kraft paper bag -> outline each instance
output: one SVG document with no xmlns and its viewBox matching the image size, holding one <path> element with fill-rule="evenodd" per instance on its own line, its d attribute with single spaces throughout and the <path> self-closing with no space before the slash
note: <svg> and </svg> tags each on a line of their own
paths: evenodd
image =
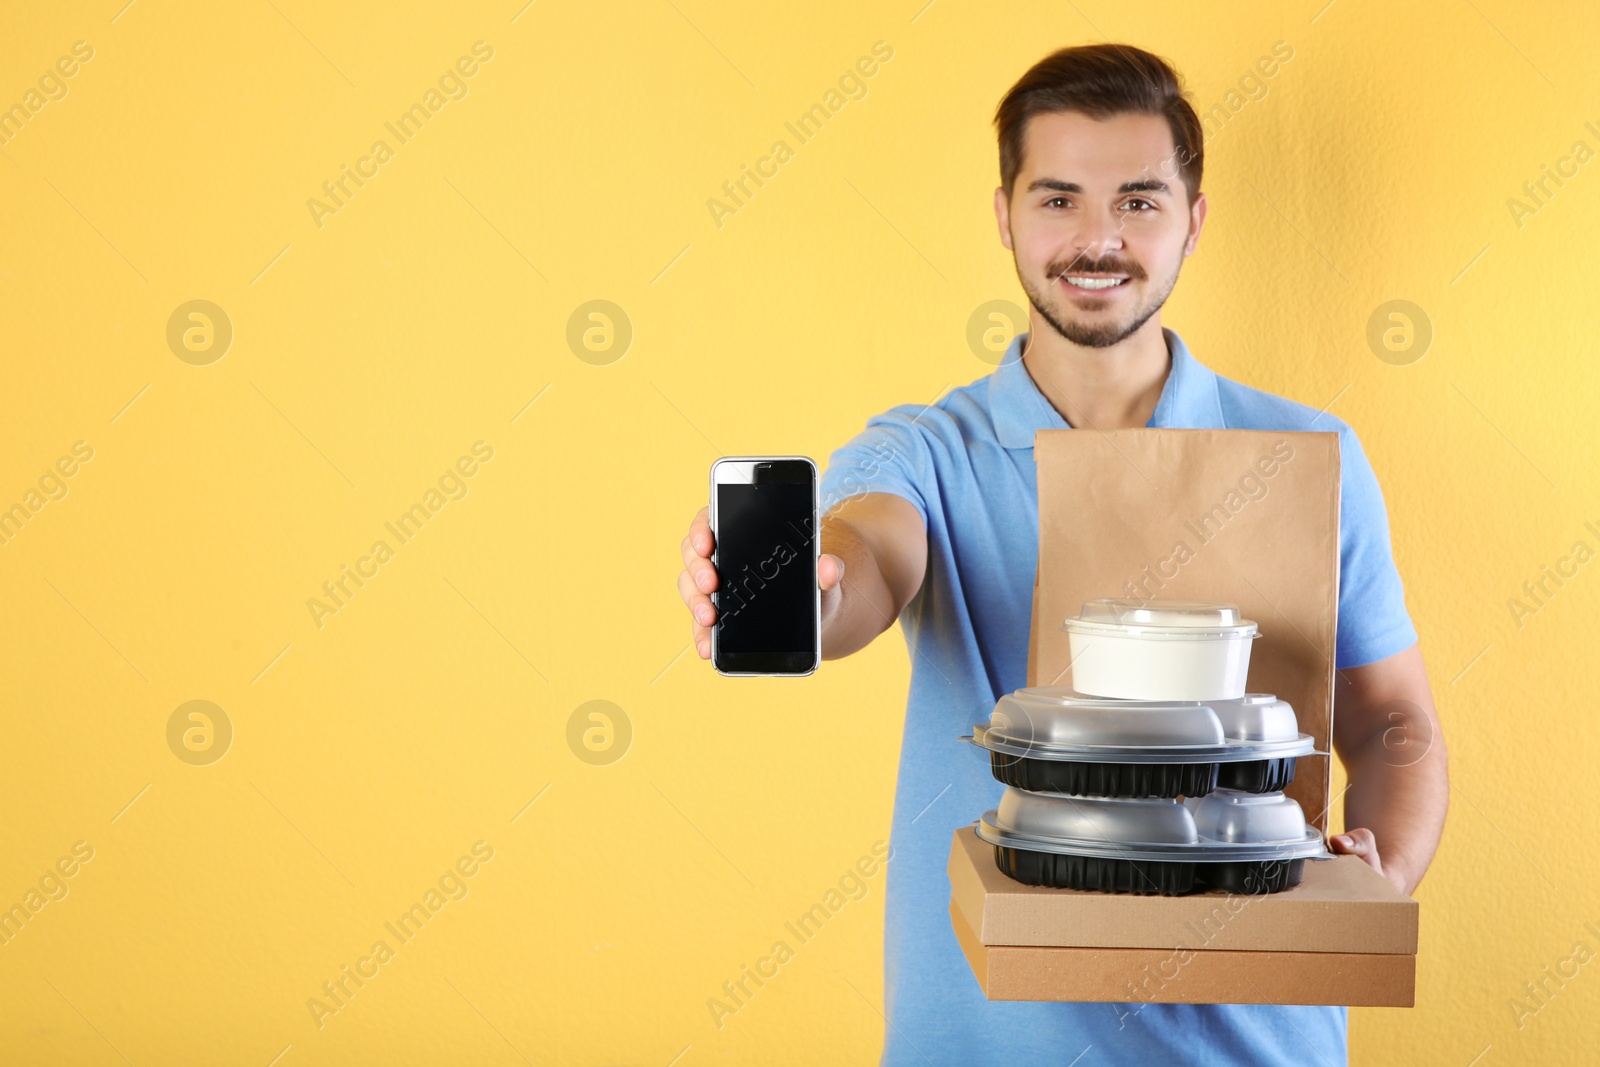
<svg viewBox="0 0 1600 1067">
<path fill-rule="evenodd" d="M 1295 708 L 1301 732 L 1313 736 L 1318 752 L 1330 752 L 1339 569 L 1340 466 L 1337 432 L 1145 428 L 1099 431 L 1078 428 L 1036 431 L 1040 546 L 1032 615 L 1028 685 L 1072 685 L 1068 636 L 1060 627 L 1090 599 L 1116 597 L 1206 600 L 1236 604 L 1262 635 L 1252 643 L 1247 691 L 1273 693 Z M 1330 756 L 1301 756 L 1287 794 L 1299 801 L 1309 822 L 1326 835 L 1331 773 Z"/>
</svg>

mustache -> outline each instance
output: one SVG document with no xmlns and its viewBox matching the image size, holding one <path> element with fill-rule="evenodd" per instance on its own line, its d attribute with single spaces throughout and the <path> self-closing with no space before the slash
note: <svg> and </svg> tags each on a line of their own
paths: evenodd
<svg viewBox="0 0 1600 1067">
<path fill-rule="evenodd" d="M 1124 275 L 1134 280 L 1144 279 L 1146 275 L 1142 268 L 1134 261 L 1111 258 L 1091 259 L 1080 255 L 1058 269 L 1053 266 L 1047 272 L 1047 277 L 1052 280 L 1069 271 L 1075 270 L 1091 274 L 1113 274 Z"/>
</svg>

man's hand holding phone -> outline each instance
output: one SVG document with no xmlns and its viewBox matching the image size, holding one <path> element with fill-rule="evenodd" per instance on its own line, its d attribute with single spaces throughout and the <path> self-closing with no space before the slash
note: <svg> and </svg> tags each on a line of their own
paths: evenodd
<svg viewBox="0 0 1600 1067">
<path fill-rule="evenodd" d="M 719 576 L 711 557 L 716 547 L 709 520 L 709 506 L 703 506 L 698 510 L 682 543 L 683 570 L 678 577 L 678 590 L 691 615 L 693 641 L 701 659 L 709 659 L 711 655 L 710 629 L 718 616 L 709 596 L 719 588 Z M 842 594 L 843 561 L 831 554 L 822 553 L 818 562 L 817 575 L 821 599 L 821 615 L 824 628 L 837 611 Z"/>
</svg>

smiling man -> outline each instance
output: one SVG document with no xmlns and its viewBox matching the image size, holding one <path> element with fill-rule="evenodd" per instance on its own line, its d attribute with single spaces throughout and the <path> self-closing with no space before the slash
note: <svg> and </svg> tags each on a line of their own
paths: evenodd
<svg viewBox="0 0 1600 1067">
<path fill-rule="evenodd" d="M 997 370 L 928 404 L 902 404 L 869 419 L 865 430 L 832 454 L 823 482 L 823 657 L 849 656 L 900 620 L 911 654 L 912 671 L 893 817 L 886 897 L 886 1064 L 1330 1064 L 1346 1062 L 1345 1007 L 988 1002 L 975 980 L 950 927 L 946 868 L 951 828 L 994 806 L 1003 787 L 954 743 L 1001 695 L 1025 686 L 1038 541 L 1037 429 L 1183 427 L 1338 431 L 1341 455 L 1340 575 L 1333 744 L 1351 780 L 1344 798 L 1347 830 L 1331 839 L 1334 850 L 1358 854 L 1405 893 L 1415 888 L 1435 852 L 1447 808 L 1446 756 L 1426 673 L 1391 552 L 1387 515 L 1377 480 L 1352 428 L 1336 417 L 1222 377 L 1201 364 L 1159 315 L 1205 223 L 1202 128 L 1173 71 L 1163 60 L 1133 47 L 1107 44 L 1059 50 L 1036 65 L 1006 94 L 997 111 L 1001 182 L 993 198 L 999 234 L 1031 304 L 1028 332 L 1015 338 Z M 694 639 L 704 659 L 717 575 L 709 560 L 713 540 L 702 508 L 683 542 L 679 591 L 694 618 Z"/>
</svg>

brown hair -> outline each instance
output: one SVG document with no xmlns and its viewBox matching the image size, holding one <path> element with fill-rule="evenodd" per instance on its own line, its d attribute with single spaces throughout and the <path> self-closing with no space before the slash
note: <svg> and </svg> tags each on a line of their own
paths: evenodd
<svg viewBox="0 0 1600 1067">
<path fill-rule="evenodd" d="M 998 106 L 994 120 L 998 132 L 1001 180 L 1008 201 L 1023 160 L 1027 121 L 1038 113 L 1077 111 L 1098 119 L 1122 112 L 1165 116 L 1171 129 L 1178 166 L 1191 206 L 1199 194 L 1203 165 L 1204 131 L 1195 111 L 1184 94 L 1178 73 L 1162 58 L 1133 46 L 1104 43 L 1060 49 L 1034 64 L 1008 92 Z"/>
</svg>

